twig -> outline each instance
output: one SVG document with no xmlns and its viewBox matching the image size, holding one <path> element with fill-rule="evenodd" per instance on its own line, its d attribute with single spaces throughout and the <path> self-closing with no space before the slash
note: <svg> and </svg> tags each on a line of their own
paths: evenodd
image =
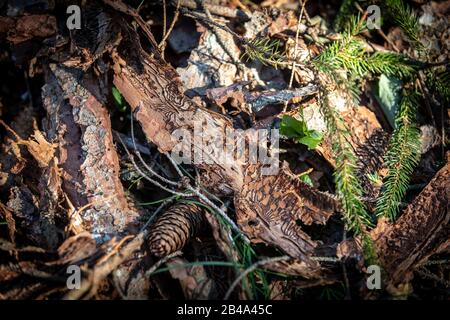
<svg viewBox="0 0 450 320">
<path fill-rule="evenodd" d="M 134 146 L 135 144 L 139 152 L 145 155 L 149 156 L 151 155 L 151 151 L 148 147 L 136 142 L 133 143 L 132 139 L 128 136 L 120 132 L 114 130 L 112 131 L 114 136 L 118 141 L 118 136 L 120 136 L 125 145 L 129 148 L 134 148 Z"/>
<path fill-rule="evenodd" d="M 110 258 L 102 263 L 95 266 L 93 270 L 89 271 L 88 278 L 82 281 L 80 288 L 67 293 L 64 299 L 70 299 L 68 300 L 79 299 L 82 297 L 88 292 L 85 298 L 87 299 L 93 296 L 96 292 L 100 282 L 112 272 L 132 254 L 140 248 L 144 241 L 147 232 L 145 231 L 140 233 L 133 239 L 126 244 L 121 250 L 117 250 Z"/>
<path fill-rule="evenodd" d="M 237 18 L 243 20 L 250 20 L 251 14 L 238 9 L 232 9 L 226 6 L 222 6 L 211 4 L 205 3 L 205 5 L 211 13 L 218 16 L 222 16 L 228 18 Z M 195 0 L 180 0 L 180 5 L 185 8 L 192 9 L 197 9 L 198 5 Z M 171 0 L 171 4 L 174 5 L 177 0 Z"/>
<path fill-rule="evenodd" d="M 382 30 L 377 28 L 377 33 L 381 35 L 385 41 L 391 45 L 392 47 L 397 53 L 400 52 L 400 51 L 396 45 L 390 40 Z M 361 14 L 364 14 L 365 12 L 357 2 L 354 3 L 354 4 L 358 11 L 360 11 Z"/>
<path fill-rule="evenodd" d="M 278 257 L 270 258 L 258 261 L 253 264 L 237 277 L 233 282 L 226 293 L 224 297 L 224 300 L 228 300 L 235 288 L 240 282 L 243 278 L 244 278 L 250 273 L 254 271 L 258 268 L 265 265 L 270 263 L 282 261 L 286 261 L 292 259 L 291 257 L 287 256 L 281 256 L 283 257 Z"/>
<path fill-rule="evenodd" d="M 185 196 L 190 196 L 190 194 L 182 193 L 173 190 L 169 188 L 168 188 L 157 181 L 151 178 L 140 169 L 137 165 L 135 161 L 133 156 L 130 153 L 123 142 L 120 136 L 118 136 L 119 140 L 123 146 L 134 167 L 139 174 L 145 179 L 156 186 L 172 194 L 184 197 Z"/>
<path fill-rule="evenodd" d="M 167 36 L 166 35 L 167 29 L 167 7 L 166 0 L 162 0 L 163 2 L 163 37 Z M 161 43 L 160 44 L 161 46 Z"/>
<path fill-rule="evenodd" d="M 178 0 L 177 3 L 175 14 L 170 26 L 167 32 L 165 32 L 163 38 L 160 43 L 159 45 L 159 49 L 161 50 L 163 57 L 164 55 L 165 48 L 166 46 L 166 42 L 172 31 L 178 19 L 180 11 L 180 4 L 181 0 Z"/>
<path fill-rule="evenodd" d="M 138 150 L 137 147 L 135 140 L 134 129 L 133 121 L 133 117 L 132 114 L 130 118 L 131 126 L 131 137 L 133 145 L 135 151 L 134 151 L 140 161 L 147 170 L 153 175 L 162 181 L 166 183 L 174 186 L 178 186 L 180 184 L 179 183 L 166 178 L 162 176 L 157 173 L 149 166 L 146 163 L 143 159 Z"/>
<path fill-rule="evenodd" d="M 198 188 L 195 188 L 190 185 L 186 183 L 185 187 L 205 203 L 212 208 L 229 224 L 231 228 L 241 236 L 245 242 L 250 243 L 249 239 L 245 236 L 233 220 L 220 208 L 204 195 L 200 191 Z M 187 178 L 181 171 L 178 167 L 178 164 L 173 160 L 169 154 L 165 155 L 169 158 L 172 164 L 176 169 L 178 173 L 182 178 L 182 180 L 187 181 Z"/>
<path fill-rule="evenodd" d="M 145 275 L 147 278 L 151 276 L 161 265 L 165 263 L 169 260 L 175 257 L 182 255 L 182 252 L 180 251 L 176 251 L 172 253 L 157 261 L 150 269 L 146 271 Z"/>
<path fill-rule="evenodd" d="M 160 55 L 158 49 L 158 45 L 149 27 L 142 18 L 136 10 L 119 0 L 103 0 L 104 3 L 121 12 L 134 18 L 136 22 L 141 28 L 150 42 L 154 49 L 154 54 L 159 57 Z"/>
<path fill-rule="evenodd" d="M 292 64 L 292 68 L 288 89 L 292 88 L 293 79 L 295 71 L 297 54 L 298 46 L 298 41 L 300 29 L 300 26 L 304 10 L 307 0 L 303 1 L 301 1 L 302 5 L 301 10 L 299 15 L 297 24 L 295 40 L 294 55 L 294 59 Z"/>
</svg>

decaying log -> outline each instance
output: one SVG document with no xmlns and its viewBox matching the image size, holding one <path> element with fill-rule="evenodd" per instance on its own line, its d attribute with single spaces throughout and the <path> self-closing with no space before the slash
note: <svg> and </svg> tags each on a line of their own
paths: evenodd
<svg viewBox="0 0 450 320">
<path fill-rule="evenodd" d="M 373 236 L 380 261 L 387 274 L 387 289 L 394 293 L 400 285 L 408 283 L 412 278 L 414 271 L 425 262 L 432 255 L 440 252 L 450 245 L 450 158 L 448 153 L 446 165 L 441 169 L 424 189 L 405 210 L 397 221 L 392 224 L 381 222 L 373 232 Z"/>
</svg>

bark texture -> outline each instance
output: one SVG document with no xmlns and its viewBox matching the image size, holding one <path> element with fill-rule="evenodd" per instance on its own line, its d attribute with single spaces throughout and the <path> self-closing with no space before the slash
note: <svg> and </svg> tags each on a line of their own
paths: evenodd
<svg viewBox="0 0 450 320">
<path fill-rule="evenodd" d="M 380 259 L 380 261 L 388 276 L 386 285 L 393 291 L 400 285 L 409 282 L 412 278 L 414 270 L 425 262 L 432 255 L 444 250 L 450 243 L 450 207 L 449 203 L 450 191 L 450 163 L 448 160 L 446 165 L 440 170 L 425 188 L 404 211 L 398 220 L 394 224 L 381 223 L 373 232 L 373 236 Z"/>
</svg>

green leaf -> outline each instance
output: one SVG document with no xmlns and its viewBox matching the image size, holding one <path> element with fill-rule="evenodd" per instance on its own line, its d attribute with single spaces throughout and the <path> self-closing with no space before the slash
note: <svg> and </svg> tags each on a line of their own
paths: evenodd
<svg viewBox="0 0 450 320">
<path fill-rule="evenodd" d="M 395 116 L 399 107 L 400 98 L 401 98 L 400 94 L 402 87 L 402 82 L 398 79 L 393 77 L 389 77 L 383 74 L 380 77 L 380 78 L 376 87 L 375 96 L 376 99 L 381 106 L 388 120 L 392 127 L 394 127 L 395 121 Z"/>
<path fill-rule="evenodd" d="M 312 149 L 316 148 L 318 144 L 322 141 L 323 135 L 319 132 L 315 130 L 309 130 L 305 121 L 298 120 L 293 117 L 285 115 L 282 119 L 280 129 L 280 133 L 284 136 L 292 139 L 296 142 L 306 145 L 308 149 Z"/>
<path fill-rule="evenodd" d="M 304 121 L 300 121 L 290 116 L 284 115 L 282 119 L 280 130 L 280 133 L 285 136 L 289 138 L 296 138 L 301 137 L 305 135 L 307 130 L 306 125 Z"/>
<path fill-rule="evenodd" d="M 323 138 L 323 134 L 315 130 L 308 130 L 307 135 L 297 140 L 297 142 L 301 143 L 307 146 L 309 150 L 312 150 L 316 148 L 321 142 Z"/>
<path fill-rule="evenodd" d="M 113 86 L 112 89 L 112 93 L 114 100 L 115 103 L 119 110 L 119 111 L 124 112 L 126 111 L 126 103 L 123 97 L 120 92 L 117 88 Z"/>
<path fill-rule="evenodd" d="M 299 179 L 303 182 L 311 186 L 313 186 L 313 183 L 309 175 L 307 174 L 303 174 L 299 176 Z"/>
</svg>

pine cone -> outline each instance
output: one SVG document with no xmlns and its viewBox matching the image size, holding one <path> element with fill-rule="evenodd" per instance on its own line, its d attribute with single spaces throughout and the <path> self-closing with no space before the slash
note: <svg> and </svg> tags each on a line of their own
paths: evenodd
<svg viewBox="0 0 450 320">
<path fill-rule="evenodd" d="M 204 225 L 205 220 L 204 209 L 198 205 L 193 203 L 177 203 L 164 212 L 151 228 L 148 241 L 150 250 L 155 256 L 162 257 L 181 249 L 184 247 L 191 237 L 198 233 Z"/>
</svg>

